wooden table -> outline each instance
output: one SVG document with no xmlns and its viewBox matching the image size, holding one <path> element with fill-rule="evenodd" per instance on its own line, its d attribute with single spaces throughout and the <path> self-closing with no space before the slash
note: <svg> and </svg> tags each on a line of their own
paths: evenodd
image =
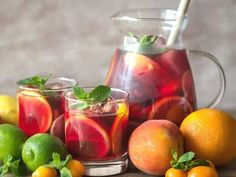
<svg viewBox="0 0 236 177">
<path fill-rule="evenodd" d="M 236 177 L 236 160 L 228 164 L 223 167 L 217 168 L 217 170 L 219 177 Z M 148 175 L 142 172 L 141 172 L 135 168 L 134 167 L 130 167 L 127 172 L 117 175 L 113 176 L 116 177 L 150 177 L 153 175 Z M 204 177 L 203 175 L 202 177 Z"/>
</svg>

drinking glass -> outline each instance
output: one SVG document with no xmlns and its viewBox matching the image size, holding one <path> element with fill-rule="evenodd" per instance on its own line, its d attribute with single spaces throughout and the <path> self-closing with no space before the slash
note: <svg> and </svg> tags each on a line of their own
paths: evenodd
<svg viewBox="0 0 236 177">
<path fill-rule="evenodd" d="M 18 113 L 18 127 L 22 129 L 29 137 L 37 133 L 50 133 L 58 137 L 64 141 L 64 98 L 63 93 L 77 84 L 76 80 L 70 78 L 60 77 L 52 77 L 45 83 L 45 89 L 41 89 L 37 87 L 34 87 L 29 85 L 17 84 L 18 89 L 17 91 Z"/>
<path fill-rule="evenodd" d="M 69 152 L 73 157 L 82 161 L 86 168 L 85 176 L 106 176 L 120 173 L 126 170 L 128 165 L 127 154 L 127 141 L 128 143 L 127 129 L 129 109 L 128 98 L 128 93 L 119 89 L 111 88 L 112 94 L 105 102 L 97 102 L 84 109 L 80 109 L 79 106 L 86 104 L 86 101 L 77 99 L 72 91 L 65 92 L 65 141 Z M 82 88 L 88 92 L 94 88 Z"/>
</svg>

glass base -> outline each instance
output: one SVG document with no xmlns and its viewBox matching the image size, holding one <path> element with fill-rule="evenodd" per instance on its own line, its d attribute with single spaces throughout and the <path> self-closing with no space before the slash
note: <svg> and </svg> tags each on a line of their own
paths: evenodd
<svg viewBox="0 0 236 177">
<path fill-rule="evenodd" d="M 87 161 L 83 161 L 83 163 L 85 167 L 85 176 L 108 176 L 118 174 L 123 172 L 127 170 L 128 164 L 128 159 L 127 154 L 126 154 L 121 157 L 113 160 L 96 162 Z"/>
</svg>

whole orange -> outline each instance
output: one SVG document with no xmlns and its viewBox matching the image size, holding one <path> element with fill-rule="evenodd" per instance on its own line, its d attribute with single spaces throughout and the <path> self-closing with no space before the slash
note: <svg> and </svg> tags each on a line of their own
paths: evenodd
<svg viewBox="0 0 236 177">
<path fill-rule="evenodd" d="M 217 166 L 223 165 L 236 158 L 236 122 L 234 118 L 228 114 L 224 112 L 217 109 L 201 109 L 194 112 L 187 116 L 181 124 L 180 129 L 185 139 L 185 151 L 194 151 L 197 157 L 201 159 L 207 159 L 214 163 Z"/>
<path fill-rule="evenodd" d="M 166 171 L 165 177 L 187 177 L 187 173 L 184 171 L 180 169 L 170 168 Z"/>
<path fill-rule="evenodd" d="M 204 177 L 202 176 L 207 177 L 218 177 L 218 175 L 215 169 L 212 168 L 208 166 L 198 166 L 193 168 L 188 172 L 188 176 L 186 177 Z"/>
<path fill-rule="evenodd" d="M 32 174 L 32 177 L 57 177 L 57 173 L 56 169 L 42 166 L 38 167 Z"/>
<path fill-rule="evenodd" d="M 71 174 L 72 177 L 82 177 L 84 173 L 85 169 L 83 165 L 80 161 L 72 159 L 72 160 L 69 161 L 66 165 L 66 166 L 69 170 Z"/>
</svg>

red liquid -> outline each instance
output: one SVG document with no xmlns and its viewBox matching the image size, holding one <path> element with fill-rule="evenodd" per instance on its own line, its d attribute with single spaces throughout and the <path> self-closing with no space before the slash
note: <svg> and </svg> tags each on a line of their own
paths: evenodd
<svg viewBox="0 0 236 177">
<path fill-rule="evenodd" d="M 66 119 L 65 128 L 65 139 L 68 150 L 71 155 L 75 158 L 82 160 L 106 160 L 113 159 L 119 157 L 127 152 L 127 143 L 128 139 L 127 134 L 128 112 L 127 107 L 123 112 L 119 111 L 116 113 L 103 113 L 97 114 L 87 110 L 80 113 L 76 110 L 67 110 L 65 114 L 65 121 Z"/>
<path fill-rule="evenodd" d="M 170 120 L 180 126 L 180 124 L 186 115 L 193 111 L 196 107 L 196 100 L 193 79 L 190 67 L 185 50 L 171 50 L 158 54 L 147 55 L 124 51 L 119 49 L 117 49 L 114 55 L 106 80 L 107 85 L 125 90 L 130 94 L 129 100 L 130 104 L 129 125 L 131 131 L 141 123 L 149 119 L 166 119 Z"/>
<path fill-rule="evenodd" d="M 18 103 L 18 125 L 29 137 L 37 133 L 44 133 L 49 132 L 55 135 L 64 140 L 64 98 L 61 92 L 56 92 L 49 96 L 43 96 L 40 92 L 29 90 L 21 90 L 17 93 Z"/>
</svg>

